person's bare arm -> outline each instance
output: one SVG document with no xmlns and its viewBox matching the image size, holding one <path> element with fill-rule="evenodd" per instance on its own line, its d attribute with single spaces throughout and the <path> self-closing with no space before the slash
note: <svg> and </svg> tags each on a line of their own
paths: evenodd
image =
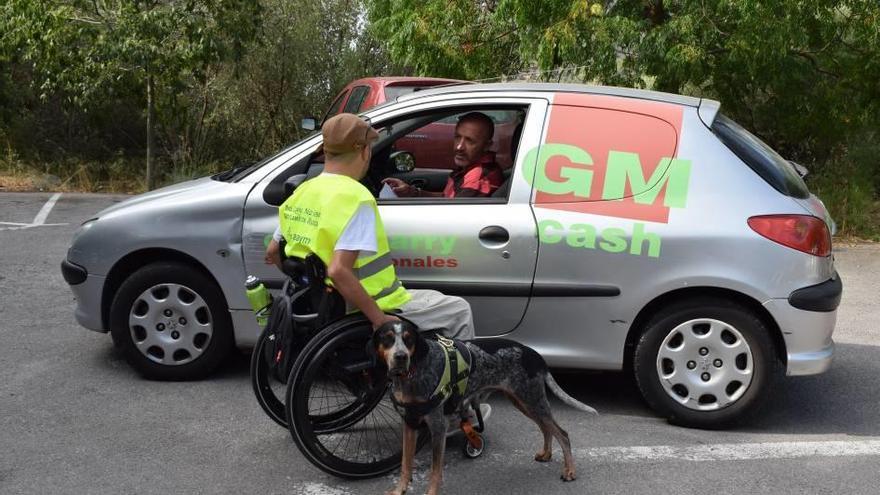
<svg viewBox="0 0 880 495">
<path fill-rule="evenodd" d="M 282 269 L 281 260 L 280 243 L 273 239 L 269 243 L 266 251 L 265 258 L 265 263 L 275 265 L 279 270 Z"/>
<path fill-rule="evenodd" d="M 388 321 L 394 321 L 399 319 L 384 313 L 366 291 L 361 284 L 354 272 L 354 265 L 360 251 L 335 250 L 327 273 L 335 287 L 348 302 L 358 308 L 370 321 L 375 329 Z"/>
<path fill-rule="evenodd" d="M 385 178 L 382 182 L 389 185 L 397 196 L 402 197 L 443 197 L 443 192 L 433 192 L 424 190 L 407 183 L 402 180 L 395 178 Z"/>
</svg>

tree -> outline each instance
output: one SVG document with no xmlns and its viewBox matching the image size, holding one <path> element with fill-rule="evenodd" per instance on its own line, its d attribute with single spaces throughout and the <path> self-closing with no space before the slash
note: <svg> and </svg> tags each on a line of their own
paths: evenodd
<svg viewBox="0 0 880 495">
<path fill-rule="evenodd" d="M 422 74 L 478 79 L 503 76 L 532 65 L 541 69 L 576 68 L 582 80 L 713 97 L 721 100 L 724 111 L 795 157 L 826 158 L 852 130 L 880 120 L 880 84 L 880 4 L 873 0 L 698 0 L 604 0 L 417 0 L 370 0 L 369 11 L 375 35 L 384 41 L 394 60 L 414 67 Z"/>
<path fill-rule="evenodd" d="M 4 31 L 2 46 L 7 50 L 19 51 L 21 60 L 32 64 L 36 85 L 44 98 L 61 91 L 74 105 L 87 106 L 121 93 L 136 92 L 143 95 L 143 107 L 146 113 L 147 187 L 152 189 L 155 176 L 152 165 L 154 120 L 157 103 L 173 106 L 179 94 L 195 83 L 205 85 L 212 68 L 225 61 L 241 59 L 245 45 L 255 34 L 259 17 L 259 4 L 243 0 L 74 0 L 49 2 L 45 0 L 10 0 L 3 8 L 0 26 Z"/>
<path fill-rule="evenodd" d="M 383 74 L 393 70 L 379 44 L 369 35 L 363 14 L 363 3 L 359 0 L 292 1 L 288 0 L 263 0 L 263 21 L 254 45 L 242 62 L 238 74 L 228 71 L 221 74 L 216 81 L 218 92 L 224 96 L 217 104 L 213 122 L 222 129 L 217 134 L 225 137 L 225 143 L 214 143 L 214 149 L 228 149 L 230 154 L 237 153 L 239 159 L 263 156 L 304 136 L 305 132 L 299 128 L 301 119 L 308 116 L 321 117 L 334 96 L 346 84 L 356 78 Z"/>
</svg>

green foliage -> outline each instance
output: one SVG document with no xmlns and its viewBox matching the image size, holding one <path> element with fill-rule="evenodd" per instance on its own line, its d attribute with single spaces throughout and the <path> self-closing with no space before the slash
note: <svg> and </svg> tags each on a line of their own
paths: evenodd
<svg viewBox="0 0 880 495">
<path fill-rule="evenodd" d="M 256 43 L 243 61 L 237 74 L 230 71 L 220 73 L 215 81 L 216 109 L 212 122 L 218 136 L 224 136 L 225 143 L 213 142 L 212 149 L 222 148 L 240 160 L 254 160 L 306 135 L 299 127 L 302 118 L 312 116 L 320 118 L 337 92 L 351 80 L 366 76 L 383 74 L 392 70 L 379 46 L 365 31 L 359 3 L 346 0 L 326 0 L 322 2 L 293 2 L 282 0 L 263 1 L 264 11 L 262 28 Z"/>
<path fill-rule="evenodd" d="M 259 18 L 259 4 L 245 1 L 141 0 L 109 0 L 98 2 L 87 0 L 50 1 L 40 0 L 13 0 L 6 5 L 0 26 L 8 29 L 3 45 L 8 49 L 20 50 L 22 60 L 32 62 L 43 99 L 53 92 L 62 91 L 77 104 L 85 105 L 102 100 L 115 92 L 141 91 L 145 77 L 153 77 L 159 86 L 171 91 L 182 88 L 190 78 L 202 81 L 212 65 L 228 59 L 240 58 L 242 45 L 254 36 Z"/>
<path fill-rule="evenodd" d="M 258 2 L 247 0 L 9 0 L 0 6 L 0 147 L 13 150 L 20 161 L 43 173 L 40 163 L 52 164 L 51 174 L 65 179 L 85 165 L 83 181 L 74 176 L 70 183 L 99 183 L 114 177 L 125 177 L 125 184 L 142 174 L 146 132 L 146 81 L 153 81 L 155 116 L 153 124 L 161 182 L 174 181 L 196 173 L 203 174 L 262 157 L 302 137 L 298 125 L 303 116 L 320 116 L 335 93 L 351 79 L 392 71 L 380 46 L 366 33 L 362 4 L 357 0 L 262 0 Z"/>
<path fill-rule="evenodd" d="M 519 70 L 523 65 L 518 56 L 518 39 L 515 22 L 510 15 L 514 13 L 505 7 L 506 2 L 488 1 L 484 2 L 432 0 L 371 0 L 369 4 L 369 12 L 372 28 L 377 37 L 386 41 L 390 56 L 398 63 L 414 68 L 418 73 L 428 74 L 433 73 L 455 78 L 477 79 L 487 74 L 496 75 Z"/>
<path fill-rule="evenodd" d="M 567 67 L 584 82 L 644 88 L 719 99 L 723 112 L 763 138 L 786 157 L 811 165 L 819 177 L 840 175 L 841 170 L 872 170 L 861 179 L 870 182 L 877 169 L 865 166 L 877 158 L 857 158 L 847 138 L 853 135 L 869 136 L 876 145 L 878 137 L 865 131 L 876 128 L 880 117 L 880 4 L 874 0 L 453 0 L 369 0 L 369 15 L 375 35 L 385 42 L 394 62 L 405 63 L 424 75 L 464 77 L 473 79 L 515 77 L 521 69 L 540 69 L 551 75 Z M 856 197 L 869 189 L 876 199 L 878 188 L 858 189 L 848 188 Z"/>
<path fill-rule="evenodd" d="M 837 224 L 840 233 L 849 236 L 858 236 L 880 241 L 880 202 L 877 197 L 880 192 L 880 139 L 875 128 L 850 137 L 830 162 L 820 169 L 819 174 L 807 176 L 807 182 L 813 192 L 824 200 Z"/>
</svg>

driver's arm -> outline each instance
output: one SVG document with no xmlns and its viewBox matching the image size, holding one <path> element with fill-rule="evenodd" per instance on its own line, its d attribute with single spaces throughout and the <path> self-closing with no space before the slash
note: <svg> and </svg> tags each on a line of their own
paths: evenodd
<svg viewBox="0 0 880 495">
<path fill-rule="evenodd" d="M 387 321 L 393 321 L 398 319 L 384 313 L 363 287 L 354 272 L 354 265 L 360 251 L 335 250 L 327 273 L 335 287 L 347 302 L 358 308 L 370 321 L 374 330 Z"/>
</svg>

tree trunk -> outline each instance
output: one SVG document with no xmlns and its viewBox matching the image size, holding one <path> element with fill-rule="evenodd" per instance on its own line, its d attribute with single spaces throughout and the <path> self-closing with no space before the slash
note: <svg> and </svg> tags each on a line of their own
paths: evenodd
<svg viewBox="0 0 880 495">
<path fill-rule="evenodd" d="M 154 189 L 154 174 L 152 161 L 153 153 L 153 135 L 152 131 L 154 107 L 153 98 L 153 84 L 152 75 L 147 75 L 147 109 L 146 132 L 147 141 L 146 146 L 146 185 L 148 191 Z"/>
</svg>

